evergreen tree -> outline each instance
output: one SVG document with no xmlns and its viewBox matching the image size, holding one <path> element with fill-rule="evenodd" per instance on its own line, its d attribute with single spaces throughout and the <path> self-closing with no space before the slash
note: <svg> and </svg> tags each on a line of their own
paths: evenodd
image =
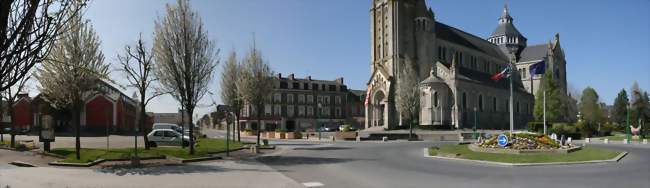
<svg viewBox="0 0 650 188">
<path fill-rule="evenodd" d="M 547 122 L 560 122 L 566 120 L 566 114 L 568 114 L 566 95 L 562 93 L 557 81 L 549 71 L 543 75 L 542 83 L 537 91 L 535 102 L 534 111 L 534 116 L 537 121 L 543 121 L 543 116 L 544 112 L 543 105 L 543 93 L 541 92 L 546 92 L 546 118 Z"/>
<path fill-rule="evenodd" d="M 622 89 L 619 93 L 614 102 L 614 104 L 612 114 L 611 121 L 621 124 L 625 123 L 626 119 L 627 108 L 629 105 L 629 101 L 627 93 L 625 89 Z"/>
</svg>

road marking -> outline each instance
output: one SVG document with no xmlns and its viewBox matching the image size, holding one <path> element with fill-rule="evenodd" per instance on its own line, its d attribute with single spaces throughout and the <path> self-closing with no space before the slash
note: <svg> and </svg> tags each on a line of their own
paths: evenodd
<svg viewBox="0 0 650 188">
<path fill-rule="evenodd" d="M 306 183 L 301 183 L 306 187 L 318 187 L 323 186 L 325 185 L 319 182 L 304 182 Z"/>
</svg>

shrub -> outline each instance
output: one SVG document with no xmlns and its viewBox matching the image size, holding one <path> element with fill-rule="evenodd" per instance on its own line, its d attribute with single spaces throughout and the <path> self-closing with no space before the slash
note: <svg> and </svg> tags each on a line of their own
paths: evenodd
<svg viewBox="0 0 650 188">
<path fill-rule="evenodd" d="M 585 121 L 578 121 L 575 125 L 577 126 L 574 126 L 578 129 L 583 137 L 591 137 L 595 131 L 593 124 L 588 123 Z"/>
<path fill-rule="evenodd" d="M 531 132 L 536 132 L 538 133 L 543 132 L 543 124 L 544 126 L 543 122 L 528 122 L 528 131 Z"/>
<path fill-rule="evenodd" d="M 558 135 L 565 135 L 572 134 L 576 133 L 576 127 L 571 125 L 567 123 L 553 123 L 551 128 L 551 132 L 554 133 Z"/>
<path fill-rule="evenodd" d="M 16 144 L 16 145 L 15 149 L 19 151 L 27 151 L 28 149 L 26 145 L 24 144 Z"/>
</svg>

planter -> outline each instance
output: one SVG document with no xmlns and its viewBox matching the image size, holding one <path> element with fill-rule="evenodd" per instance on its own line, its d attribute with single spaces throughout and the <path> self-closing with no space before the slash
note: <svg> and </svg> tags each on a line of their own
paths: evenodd
<svg viewBox="0 0 650 188">
<path fill-rule="evenodd" d="M 335 137 L 338 140 L 355 140 L 357 136 L 357 132 L 336 132 Z"/>
<path fill-rule="evenodd" d="M 243 136 L 256 136 L 257 135 L 257 131 L 245 131 L 241 133 L 245 135 Z"/>
<path fill-rule="evenodd" d="M 275 132 L 266 132 L 266 138 L 275 138 Z"/>
<path fill-rule="evenodd" d="M 275 138 L 282 139 L 286 139 L 286 133 L 284 132 L 275 132 Z"/>
<path fill-rule="evenodd" d="M 288 133 L 286 133 L 286 139 L 297 139 L 297 135 L 301 133 L 290 132 Z"/>
</svg>

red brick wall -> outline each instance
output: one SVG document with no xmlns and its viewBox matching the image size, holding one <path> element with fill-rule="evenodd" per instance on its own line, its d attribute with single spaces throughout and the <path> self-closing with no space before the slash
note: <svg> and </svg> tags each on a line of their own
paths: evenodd
<svg viewBox="0 0 650 188">
<path fill-rule="evenodd" d="M 105 128 L 108 122 L 110 126 L 114 125 L 113 118 L 113 103 L 103 96 L 100 95 L 93 98 L 86 104 L 86 126 L 90 128 Z M 108 115 L 107 113 L 108 110 Z"/>
<path fill-rule="evenodd" d="M 15 103 L 14 108 L 14 126 L 15 126 L 20 129 L 24 129 L 32 126 L 33 124 L 33 119 L 31 111 L 31 107 L 30 103 L 28 99 L 23 98 L 22 100 L 20 99 Z"/>
</svg>

